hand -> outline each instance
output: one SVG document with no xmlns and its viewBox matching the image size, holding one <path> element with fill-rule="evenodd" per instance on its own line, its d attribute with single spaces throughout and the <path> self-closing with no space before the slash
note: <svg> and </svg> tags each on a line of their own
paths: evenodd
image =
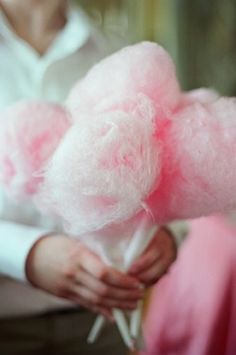
<svg viewBox="0 0 236 355">
<path fill-rule="evenodd" d="M 161 227 L 163 228 L 159 229 L 155 235 L 142 255 L 134 262 L 129 270 L 129 275 L 136 277 L 138 280 L 146 286 L 150 286 L 157 282 L 167 271 L 169 267 L 176 258 L 177 252 L 177 247 L 174 239 L 171 233 L 167 228 Z"/>
<path fill-rule="evenodd" d="M 34 285 L 57 296 L 71 300 L 95 312 L 101 313 L 111 319 L 111 308 L 118 308 L 126 310 L 136 309 L 137 301 L 143 297 L 143 292 L 140 288 L 140 284 L 136 278 L 132 276 L 126 275 L 104 264 L 99 257 L 77 241 L 65 236 L 56 235 L 41 238 L 33 247 L 28 256 L 26 264 L 26 272 L 28 279 Z"/>
</svg>

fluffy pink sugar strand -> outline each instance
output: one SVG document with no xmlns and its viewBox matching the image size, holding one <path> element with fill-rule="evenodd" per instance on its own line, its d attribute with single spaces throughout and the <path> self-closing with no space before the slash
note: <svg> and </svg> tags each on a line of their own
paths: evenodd
<svg viewBox="0 0 236 355">
<path fill-rule="evenodd" d="M 235 156 L 236 142 L 235 99 L 217 99 L 206 92 L 207 97 L 191 97 L 170 117 L 159 116 L 156 112 L 148 109 L 153 104 L 146 100 L 146 112 L 153 112 L 150 117 L 137 109 L 135 113 L 113 112 L 98 115 L 88 123 L 86 118 L 72 128 L 57 151 L 47 169 L 41 198 L 44 194 L 47 205 L 60 215 L 69 227 L 72 235 L 101 229 L 114 223 L 121 223 L 134 215 L 144 208 L 148 209 L 158 224 L 177 219 L 193 218 L 218 212 L 224 212 L 235 207 L 236 197 L 234 191 L 236 168 Z"/>
<path fill-rule="evenodd" d="M 50 158 L 70 124 L 66 111 L 58 104 L 35 101 L 22 101 L 8 107 L 8 108 L 1 112 L 0 143 L 0 179 L 2 184 L 9 195 L 16 199 L 26 198 L 32 196 L 36 193 L 38 186 L 42 181 L 39 171 Z"/>
<path fill-rule="evenodd" d="M 162 140 L 165 147 L 164 150 L 162 174 L 159 185 L 153 194 L 148 198 L 147 202 L 156 220 L 163 223 L 175 219 L 194 218 L 219 212 L 226 212 L 236 208 L 236 191 L 235 187 L 236 175 L 236 102 L 234 98 L 205 99 L 201 98 L 200 103 L 198 98 L 178 111 L 159 133 L 157 129 L 157 137 Z"/>
<path fill-rule="evenodd" d="M 151 130 L 147 132 L 147 139 L 143 140 L 142 150 L 146 144 L 146 151 L 152 148 L 149 163 L 153 169 L 149 183 L 145 186 L 144 181 L 150 177 L 147 173 L 149 167 L 145 166 L 145 155 L 138 156 L 133 151 L 133 158 L 138 159 L 134 164 L 139 166 L 138 170 L 130 170 L 130 164 L 124 164 L 127 170 L 121 171 L 119 165 L 113 159 L 109 160 L 112 155 L 114 142 L 109 135 L 108 146 L 102 146 L 102 165 L 99 172 L 97 163 L 101 159 L 96 155 L 92 164 L 93 150 L 91 156 L 87 155 L 89 147 L 97 148 L 93 134 L 88 142 L 79 140 L 78 131 L 84 138 L 84 133 L 80 126 L 74 131 L 77 142 L 82 142 L 79 151 L 70 136 L 66 145 L 69 151 L 61 144 L 60 154 L 54 156 L 55 159 L 50 167 L 45 181 L 46 185 L 46 196 L 50 196 L 49 205 L 54 206 L 58 213 L 72 229 L 72 233 L 86 232 L 102 228 L 113 223 L 121 223 L 126 219 L 131 217 L 146 205 L 157 223 L 162 223 L 177 219 L 193 218 L 234 209 L 236 205 L 235 183 L 236 179 L 236 106 L 235 99 L 221 98 L 204 103 L 200 102 L 189 102 L 181 108 L 169 119 L 156 120 L 155 141 Z M 140 136 L 135 133 L 137 121 L 130 114 L 122 117 L 130 121 L 130 131 L 125 130 L 127 136 L 120 136 L 119 144 L 123 144 L 127 138 L 132 145 L 140 141 Z M 143 138 L 147 122 L 143 122 L 141 130 Z M 81 148 L 85 154 L 81 166 Z M 67 172 L 65 178 L 58 172 L 63 170 Z M 74 149 L 79 154 L 72 159 Z M 102 121 L 94 119 L 100 127 Z M 111 165 L 104 164 L 107 158 Z M 135 199 L 133 193 L 137 194 Z M 71 158 L 66 160 L 66 156 Z M 87 167 L 87 172 L 83 171 Z"/>
<path fill-rule="evenodd" d="M 177 105 L 181 94 L 176 77 L 174 64 L 168 53 L 162 47 L 155 43 L 148 42 L 138 43 L 138 44 L 126 47 L 112 55 L 106 58 L 92 68 L 85 77 L 76 84 L 72 89 L 67 100 L 68 107 L 74 114 L 73 116 L 76 121 L 80 118 L 80 113 L 89 111 L 102 112 L 115 109 L 124 108 L 124 103 L 138 94 L 143 94 L 159 106 L 165 107 L 171 110 Z"/>
<path fill-rule="evenodd" d="M 38 203 L 62 217 L 73 234 L 81 234 L 101 229 L 112 224 L 118 224 L 132 217 L 142 209 L 142 198 L 147 195 L 158 178 L 161 162 L 158 157 L 158 143 L 153 136 L 154 128 L 154 113 L 152 109 L 152 104 L 148 101 L 142 104 L 142 111 L 129 112 L 117 111 L 96 115 L 92 118 L 85 117 L 71 127 L 45 170 L 44 182 L 37 197 Z"/>
<path fill-rule="evenodd" d="M 227 165 L 221 162 L 229 161 L 234 143 L 234 136 L 229 143 L 225 136 L 233 136 L 227 124 L 232 128 L 234 113 L 234 101 L 229 99 L 220 99 L 214 91 L 203 89 L 181 94 L 176 78 L 173 64 L 167 53 L 160 46 L 146 42 L 125 48 L 97 64 L 72 90 L 67 102 L 75 123 L 50 163 L 45 174 L 45 183 L 41 192 L 42 201 L 62 217 L 73 233 L 80 232 L 84 233 L 101 229 L 112 223 L 120 223 L 136 214 L 143 208 L 148 208 L 158 223 L 178 218 L 192 218 L 233 207 L 232 196 L 228 200 L 226 193 L 232 186 L 232 176 Z M 227 172 L 228 183 L 221 177 Z M 113 74 L 112 86 L 107 84 Z"/>
</svg>

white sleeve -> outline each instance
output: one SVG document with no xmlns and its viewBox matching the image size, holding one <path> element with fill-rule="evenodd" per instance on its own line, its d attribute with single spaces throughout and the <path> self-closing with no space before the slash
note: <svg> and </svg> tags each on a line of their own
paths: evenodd
<svg viewBox="0 0 236 355">
<path fill-rule="evenodd" d="M 0 273 L 22 281 L 26 281 L 25 266 L 26 259 L 29 252 L 35 242 L 41 237 L 49 232 L 49 231 L 39 228 L 23 225 L 17 223 L 7 222 L 1 220 L 0 223 Z"/>
</svg>

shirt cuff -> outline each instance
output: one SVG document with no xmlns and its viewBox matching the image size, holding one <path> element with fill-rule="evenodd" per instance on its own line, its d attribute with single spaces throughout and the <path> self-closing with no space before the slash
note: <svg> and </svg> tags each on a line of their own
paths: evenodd
<svg viewBox="0 0 236 355">
<path fill-rule="evenodd" d="M 0 273 L 22 281 L 27 281 L 25 270 L 25 265 L 28 254 L 35 242 L 39 239 L 44 235 L 49 233 L 49 231 L 44 229 L 38 228 L 7 222 L 1 221 L 0 224 Z"/>
</svg>

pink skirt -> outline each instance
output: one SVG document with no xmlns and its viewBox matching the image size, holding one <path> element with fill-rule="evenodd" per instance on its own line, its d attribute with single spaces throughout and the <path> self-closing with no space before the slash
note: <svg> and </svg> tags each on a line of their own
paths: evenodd
<svg viewBox="0 0 236 355">
<path fill-rule="evenodd" d="M 208 218 L 203 218 L 192 222 L 189 236 L 180 249 L 178 259 L 169 272 L 155 287 L 145 321 L 144 330 L 147 346 L 146 352 L 141 353 L 147 355 L 236 355 L 236 228 L 219 215 Z"/>
</svg>

